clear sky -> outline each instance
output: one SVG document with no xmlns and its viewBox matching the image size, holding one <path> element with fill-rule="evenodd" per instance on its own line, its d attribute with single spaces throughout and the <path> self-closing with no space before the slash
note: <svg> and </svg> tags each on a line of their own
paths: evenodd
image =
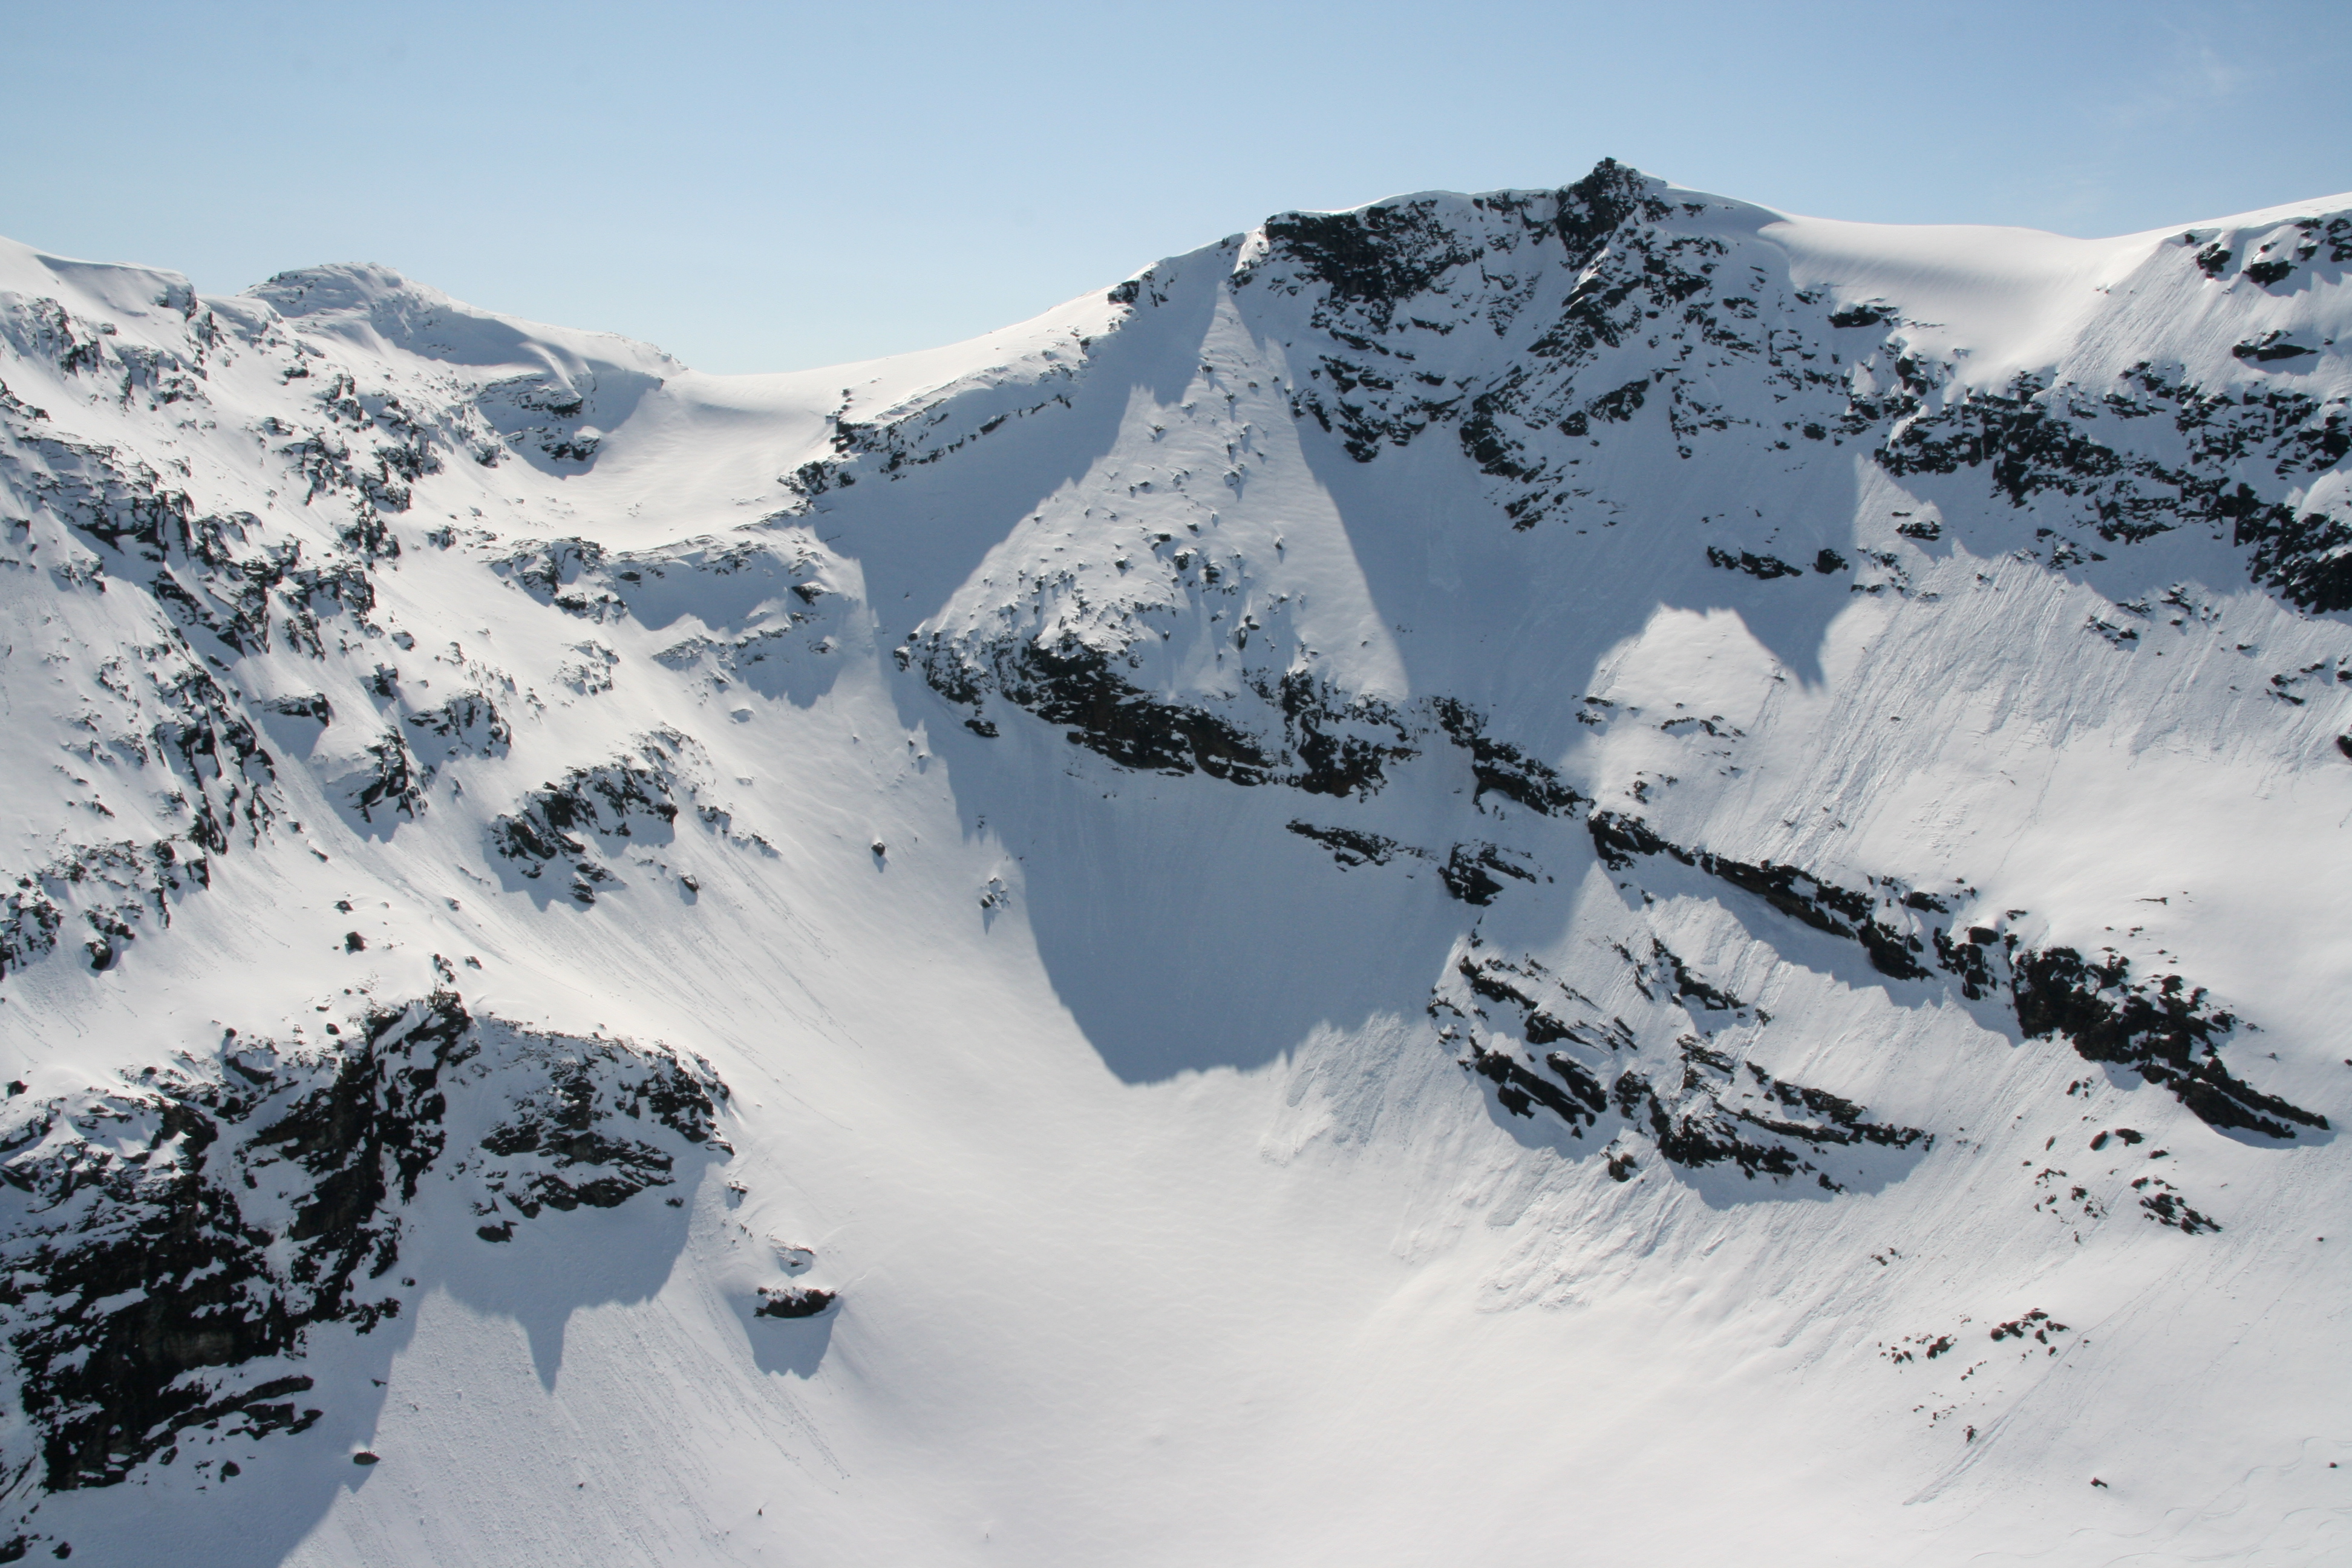
<svg viewBox="0 0 2352 1568">
<path fill-rule="evenodd" d="M 0 233 L 62 254 L 168 266 L 219 293 L 319 260 L 379 260 L 489 309 L 647 338 L 706 370 L 793 369 L 930 346 L 1000 326 L 1289 208 L 1339 208 L 1412 190 L 1558 185 L 1610 154 L 1680 183 L 1797 212 L 1878 221 L 2014 223 L 2084 235 L 2128 232 L 2352 189 L 2352 0 L 1938 0 L 1315 3 L 990 4 L 438 3 L 0 0 Z"/>
</svg>

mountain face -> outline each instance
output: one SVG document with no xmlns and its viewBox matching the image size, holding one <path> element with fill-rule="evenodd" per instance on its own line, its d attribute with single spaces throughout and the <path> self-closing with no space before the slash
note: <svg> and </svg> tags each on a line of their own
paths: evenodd
<svg viewBox="0 0 2352 1568">
<path fill-rule="evenodd" d="M 1284 216 L 1001 333 L 934 353 L 792 376 L 702 376 L 645 344 L 488 315 L 377 267 L 320 267 L 220 300 L 170 274 L 0 247 L 0 585 L 7 717 L 0 815 L 0 1557 L 226 1563 L 1540 1562 L 2316 1563 L 2352 1545 L 2352 1389 L 2344 1374 L 2347 821 L 2352 821 L 2352 197 L 2114 240 L 1794 219 L 1603 163 L 1574 185 Z"/>
</svg>

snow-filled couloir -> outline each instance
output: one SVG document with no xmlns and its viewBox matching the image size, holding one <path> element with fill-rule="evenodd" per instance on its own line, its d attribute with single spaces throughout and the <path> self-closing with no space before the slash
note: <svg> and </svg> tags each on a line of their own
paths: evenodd
<svg viewBox="0 0 2352 1568">
<path fill-rule="evenodd" d="M 2343 1364 L 2347 821 L 2352 821 L 2351 196 L 2114 240 L 1792 218 L 1603 164 L 1574 185 L 1284 216 L 1003 332 L 932 353 L 787 376 L 704 376 L 644 344 L 482 313 L 378 267 L 322 267 L 215 299 L 172 274 L 0 247 L 0 584 L 6 710 L 0 903 L 0 1555 L 224 1563 L 1682 1562 L 2315 1563 L 2352 1544 L 2352 1394 Z"/>
</svg>

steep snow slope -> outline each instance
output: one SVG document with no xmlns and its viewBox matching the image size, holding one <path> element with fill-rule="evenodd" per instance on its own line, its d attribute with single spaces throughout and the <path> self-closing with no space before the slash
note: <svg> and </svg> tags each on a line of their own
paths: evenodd
<svg viewBox="0 0 2352 1568">
<path fill-rule="evenodd" d="M 787 377 L 705 377 L 644 345 L 484 314 L 377 268 L 322 268 L 211 300 L 173 275 L 0 249 L 0 570 L 8 709 L 0 973 L 6 1553 L 228 1563 L 1534 1562 L 2315 1563 L 2352 1544 L 2342 1236 L 2346 824 L 2352 819 L 2352 363 L 2342 351 L 2352 196 L 2114 241 L 1800 220 L 1602 166 L 1573 186 L 1286 216 L 1004 332 L 932 353 Z"/>
</svg>

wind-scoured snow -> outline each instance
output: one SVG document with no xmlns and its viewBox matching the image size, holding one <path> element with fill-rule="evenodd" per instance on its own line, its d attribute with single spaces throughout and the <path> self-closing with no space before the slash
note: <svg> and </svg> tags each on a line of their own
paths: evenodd
<svg viewBox="0 0 2352 1568">
<path fill-rule="evenodd" d="M 2352 798 L 2351 195 L 2110 240 L 1796 218 L 1603 165 L 1572 185 L 1282 216 L 1015 327 L 938 352 L 786 376 L 705 376 L 644 343 L 488 314 L 377 266 L 312 268 L 221 300 L 171 274 L 0 247 L 0 874 L 1 1558 L 224 1563 L 1682 1562 L 2320 1563 L 2352 1545 L 2352 1399 L 2341 1357 L 2351 942 L 2340 915 Z"/>
</svg>

